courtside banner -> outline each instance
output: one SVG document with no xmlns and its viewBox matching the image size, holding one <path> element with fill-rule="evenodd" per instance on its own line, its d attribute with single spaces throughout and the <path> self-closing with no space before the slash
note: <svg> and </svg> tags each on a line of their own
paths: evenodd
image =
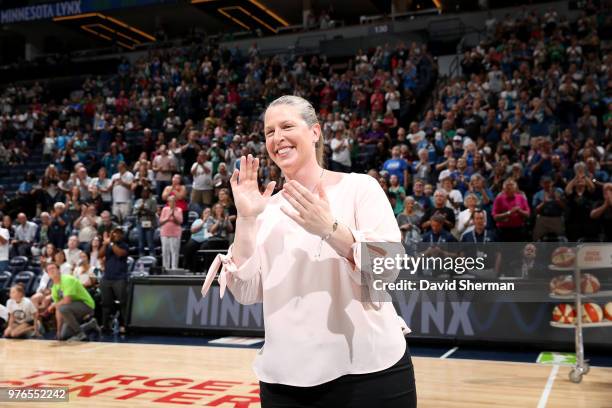
<svg viewBox="0 0 612 408">
<path fill-rule="evenodd" d="M 533 343 L 538 342 L 555 342 L 573 345 L 574 330 L 563 330 L 574 328 L 577 312 L 574 308 L 576 258 L 585 244 L 560 243 L 462 243 L 430 243 L 401 248 L 385 243 L 368 243 L 370 249 L 362 248 L 361 256 L 369 256 L 360 264 L 373 266 L 370 270 L 362 269 L 362 297 L 355 302 L 378 304 L 389 300 L 413 331 L 409 336 L 418 337 Z M 130 327 L 206 331 L 219 334 L 239 332 L 262 337 L 264 329 L 262 304 L 244 305 L 237 302 L 228 290 L 221 299 L 216 280 L 206 298 L 199 292 L 205 276 L 182 277 L 153 276 L 134 279 L 131 284 Z M 589 304 L 585 319 L 589 324 L 612 321 L 612 304 L 608 306 L 609 298 L 600 296 L 612 290 L 612 263 L 598 263 L 580 271 L 580 292 L 595 298 L 582 301 Z M 584 332 L 586 344 L 611 346 L 612 340 L 603 327 L 594 327 Z M 598 259 L 609 253 L 610 244 L 588 244 L 590 258 Z M 387 286 L 385 290 L 377 290 L 373 285 L 379 276 Z M 388 259 L 390 254 L 393 261 L 378 261 L 376 255 Z"/>
</svg>

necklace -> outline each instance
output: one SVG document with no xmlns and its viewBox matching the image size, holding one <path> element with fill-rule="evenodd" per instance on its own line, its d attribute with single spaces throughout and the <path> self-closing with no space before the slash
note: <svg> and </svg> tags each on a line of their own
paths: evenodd
<svg viewBox="0 0 612 408">
<path fill-rule="evenodd" d="M 323 167 L 320 175 L 319 182 L 320 182 L 324 173 L 325 169 Z M 314 192 L 316 188 L 319 183 L 316 183 L 314 187 L 311 189 L 311 193 L 315 193 Z"/>
</svg>

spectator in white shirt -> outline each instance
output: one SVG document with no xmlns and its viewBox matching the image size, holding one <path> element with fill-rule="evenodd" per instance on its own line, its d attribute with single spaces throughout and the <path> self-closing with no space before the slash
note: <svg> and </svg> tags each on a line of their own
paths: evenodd
<svg viewBox="0 0 612 408">
<path fill-rule="evenodd" d="M 330 146 L 332 150 L 332 160 L 330 168 L 334 171 L 350 172 L 351 168 L 351 159 L 350 155 L 351 141 L 342 129 L 335 132 L 335 137 L 330 142 Z"/>
<path fill-rule="evenodd" d="M 79 256 L 79 264 L 73 271 L 73 276 L 80 280 L 80 281 L 86 289 L 92 288 L 96 282 L 96 276 L 94 271 L 95 269 L 93 265 L 91 265 L 90 260 L 89 253 L 82 251 Z"/>
<path fill-rule="evenodd" d="M 101 196 L 104 210 L 110 210 L 112 201 L 112 181 L 108 178 L 106 168 L 102 166 L 98 171 L 98 177 L 91 179 L 90 186 L 90 191 L 93 185 L 97 186 Z"/>
<path fill-rule="evenodd" d="M 115 173 L 111 178 L 113 187 L 112 192 L 113 203 L 112 212 L 119 220 L 119 222 L 123 222 L 127 216 L 131 214 L 132 196 L 131 184 L 134 178 L 133 174 L 127 170 L 125 162 L 121 161 L 118 165 L 118 173 Z"/>
<path fill-rule="evenodd" d="M 71 274 L 73 269 L 73 265 L 66 260 L 66 254 L 64 250 L 60 250 L 58 251 L 57 251 L 54 257 L 54 262 L 58 267 L 60 270 L 61 274 Z"/>
<path fill-rule="evenodd" d="M 9 263 L 9 257 L 10 237 L 10 233 L 8 229 L 0 227 L 0 272 L 8 269 Z"/>
<path fill-rule="evenodd" d="M 31 253 L 31 249 L 35 241 L 38 228 L 37 224 L 27 220 L 25 213 L 19 213 L 17 217 L 17 225 L 15 229 L 15 238 L 12 243 L 14 254 L 22 256 L 29 256 Z"/>
<path fill-rule="evenodd" d="M 79 187 L 80 192 L 80 196 L 82 200 L 86 200 L 91 196 L 89 188 L 92 180 L 87 174 L 87 170 L 84 165 L 81 165 L 76 172 L 75 185 Z"/>
<path fill-rule="evenodd" d="M 97 225 L 101 222 L 100 217 L 97 216 L 96 211 L 96 207 L 93 205 L 82 204 L 80 216 L 74 221 L 74 227 L 78 229 L 78 237 L 79 247 L 87 251 L 90 242 L 97 234 Z"/>
<path fill-rule="evenodd" d="M 208 160 L 208 155 L 203 149 L 198 153 L 196 162 L 191 166 L 191 173 L 193 177 L 193 182 L 191 196 L 191 202 L 203 206 L 210 206 L 212 202 L 213 198 L 212 164 L 212 162 Z"/>
<path fill-rule="evenodd" d="M 11 287 L 10 292 L 10 298 L 7 303 L 7 308 L 9 317 L 7 326 L 3 333 L 5 338 L 21 338 L 33 334 L 35 330 L 34 322 L 37 311 L 31 301 L 25 297 L 25 292 L 23 284 L 16 284 Z"/>
<path fill-rule="evenodd" d="M 80 254 L 82 251 L 78 247 L 79 242 L 77 236 L 74 235 L 69 237 L 68 243 L 68 247 L 63 251 L 65 255 L 66 260 L 71 266 L 71 271 L 78 265 L 80 258 Z"/>
</svg>

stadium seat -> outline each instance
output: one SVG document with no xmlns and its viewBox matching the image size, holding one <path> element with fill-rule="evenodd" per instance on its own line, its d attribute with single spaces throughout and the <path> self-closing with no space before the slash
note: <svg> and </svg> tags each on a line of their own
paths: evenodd
<svg viewBox="0 0 612 408">
<path fill-rule="evenodd" d="M 151 256 L 141 256 L 135 263 L 133 269 L 133 271 L 145 271 L 149 273 L 151 268 L 157 266 L 157 260 L 155 257 Z M 142 269 L 138 269 L 142 266 Z"/>
<path fill-rule="evenodd" d="M 140 271 L 135 270 L 130 273 L 130 277 L 142 277 L 149 276 L 149 272 L 145 270 L 142 270 Z"/>
<path fill-rule="evenodd" d="M 32 281 L 31 292 L 34 293 L 35 293 L 39 285 L 42 278 L 42 275 L 38 274 L 40 275 L 36 275 L 33 282 Z"/>
<path fill-rule="evenodd" d="M 128 215 L 124 221 L 124 224 L 127 224 L 131 226 L 131 227 L 135 227 L 137 222 L 137 216 L 131 215 Z"/>
<path fill-rule="evenodd" d="M 139 232 L 137 228 L 131 228 L 128 234 L 128 241 L 131 247 L 132 246 L 138 246 L 139 238 Z"/>
<path fill-rule="evenodd" d="M 199 214 L 197 212 L 193 211 L 189 211 L 188 216 L 188 222 L 190 227 L 191 225 L 195 220 L 199 218 Z"/>
<path fill-rule="evenodd" d="M 30 271 L 21 271 L 15 275 L 13 279 L 12 284 L 22 283 L 25 289 L 26 295 L 32 294 L 32 287 L 34 283 L 35 279 L 35 274 Z"/>
<path fill-rule="evenodd" d="M 10 286 L 12 279 L 13 276 L 10 271 L 1 271 L 0 274 L 0 290 L 8 288 Z"/>
<path fill-rule="evenodd" d="M 27 267 L 28 263 L 28 258 L 24 256 L 16 256 L 12 258 L 11 258 L 9 262 L 9 270 L 14 274 L 23 271 Z"/>
<path fill-rule="evenodd" d="M 132 256 L 128 256 L 127 261 L 128 273 L 132 271 L 134 266 L 134 258 Z"/>
</svg>

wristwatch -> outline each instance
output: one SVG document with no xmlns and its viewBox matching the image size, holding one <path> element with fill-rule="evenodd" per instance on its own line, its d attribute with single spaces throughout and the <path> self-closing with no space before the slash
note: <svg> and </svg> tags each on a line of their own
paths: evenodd
<svg viewBox="0 0 612 408">
<path fill-rule="evenodd" d="M 331 236 L 337 229 L 338 225 L 338 221 L 336 220 L 334 220 L 334 222 L 332 226 L 332 231 L 322 238 L 323 242 L 324 241 L 328 240 Z"/>
</svg>

